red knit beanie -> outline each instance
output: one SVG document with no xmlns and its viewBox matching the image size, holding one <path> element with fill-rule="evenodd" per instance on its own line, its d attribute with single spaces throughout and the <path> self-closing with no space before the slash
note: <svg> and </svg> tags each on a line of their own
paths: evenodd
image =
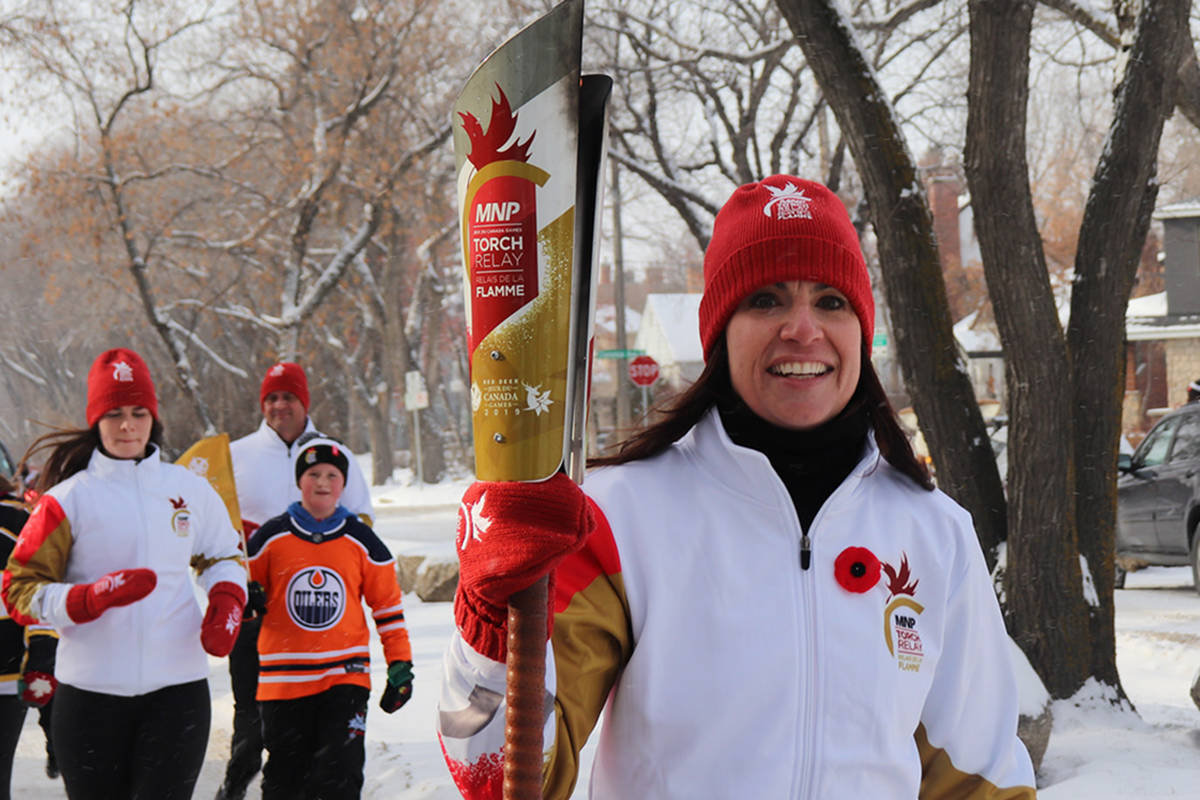
<svg viewBox="0 0 1200 800">
<path fill-rule="evenodd" d="M 306 413 L 309 409 L 310 400 L 306 376 L 302 367 L 292 362 L 279 362 L 270 367 L 264 376 L 260 390 L 260 407 L 270 393 L 280 391 L 288 391 L 297 397 Z"/>
<path fill-rule="evenodd" d="M 154 418 L 158 418 L 157 399 L 154 385 L 146 364 L 136 352 L 125 348 L 114 348 L 101 353 L 91 365 L 88 376 L 86 417 L 88 428 L 93 427 L 102 416 L 111 409 L 127 405 L 141 406 L 146 408 Z"/>
<path fill-rule="evenodd" d="M 775 175 L 758 182 L 746 184 L 736 189 L 717 215 L 704 262 L 704 290 L 699 311 L 700 335 L 706 362 L 739 302 L 750 292 L 765 285 L 792 280 L 808 280 L 826 284 L 843 292 L 858 317 L 869 355 L 874 328 L 874 300 L 857 233 L 841 200 L 822 184 L 787 175 Z"/>
</svg>

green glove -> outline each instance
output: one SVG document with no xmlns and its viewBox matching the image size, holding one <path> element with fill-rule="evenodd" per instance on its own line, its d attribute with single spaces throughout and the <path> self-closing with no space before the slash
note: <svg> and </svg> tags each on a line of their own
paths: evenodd
<svg viewBox="0 0 1200 800">
<path fill-rule="evenodd" d="M 412 661 L 393 661 L 388 666 L 388 681 L 380 701 L 380 706 L 383 711 L 390 714 L 402 707 L 412 697 L 412 686 L 413 678 Z"/>
</svg>

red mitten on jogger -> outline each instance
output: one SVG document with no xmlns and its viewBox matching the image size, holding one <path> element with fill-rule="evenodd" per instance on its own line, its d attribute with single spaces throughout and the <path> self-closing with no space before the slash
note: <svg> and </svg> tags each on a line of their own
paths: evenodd
<svg viewBox="0 0 1200 800">
<path fill-rule="evenodd" d="M 26 629 L 27 643 L 17 690 L 22 702 L 28 706 L 43 707 L 52 699 L 58 684 L 54 675 L 58 637 L 50 634 L 40 627 L 36 629 Z"/>
<path fill-rule="evenodd" d="M 246 592 L 240 585 L 227 581 L 223 581 L 214 585 L 208 595 L 208 606 L 201 628 L 201 642 L 205 651 L 211 655 L 219 657 L 227 656 L 231 651 L 238 635 L 247 598 Z"/>
<path fill-rule="evenodd" d="M 157 581 L 156 573 L 147 567 L 113 571 L 92 583 L 74 585 L 68 592 L 65 608 L 71 620 L 77 623 L 86 623 L 94 620 L 110 607 L 128 605 L 145 597 L 155 588 Z"/>
<path fill-rule="evenodd" d="M 476 651 L 496 661 L 506 660 L 507 606 L 509 598 L 551 572 L 564 557 L 581 547 L 595 525 L 585 494 L 566 474 L 560 473 L 543 482 L 476 482 L 465 492 L 459 511 L 457 538 L 460 572 L 455 601 L 455 621 L 466 642 Z"/>
</svg>

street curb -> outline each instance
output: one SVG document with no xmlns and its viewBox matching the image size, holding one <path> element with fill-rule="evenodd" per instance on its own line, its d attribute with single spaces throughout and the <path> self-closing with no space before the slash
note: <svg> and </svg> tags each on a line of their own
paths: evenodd
<svg viewBox="0 0 1200 800">
<path fill-rule="evenodd" d="M 453 512 L 458 510 L 458 503 L 432 503 L 434 504 L 411 505 L 374 505 L 375 516 L 380 517 L 397 515 L 410 512 L 422 513 L 440 511 Z"/>
</svg>

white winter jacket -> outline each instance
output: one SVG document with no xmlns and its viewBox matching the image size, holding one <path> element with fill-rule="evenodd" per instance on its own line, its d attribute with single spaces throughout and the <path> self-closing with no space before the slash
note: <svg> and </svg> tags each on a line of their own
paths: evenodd
<svg viewBox="0 0 1200 800">
<path fill-rule="evenodd" d="M 556 699 L 547 727 L 546 797 L 567 798 L 577 776 L 579 751 L 604 711 L 588 796 L 605 800 L 664 798 L 723 798 L 912 800 L 916 798 L 1033 798 L 1034 776 L 1029 758 L 1016 733 L 1018 701 L 1004 626 L 969 515 L 942 493 L 924 491 L 882 459 L 871 438 L 863 460 L 823 505 L 810 527 L 811 564 L 801 569 L 801 527 L 787 491 L 763 454 L 731 443 L 715 411 L 659 457 L 590 472 L 583 487 L 601 515 L 597 532 L 556 571 L 555 615 L 548 689 Z M 467 797 L 491 797 L 504 724 L 504 666 L 478 655 L 457 636 L 447 653 L 439 726 L 451 769 Z M 838 555 L 850 547 L 866 548 L 884 565 L 878 581 L 862 593 L 848 590 L 834 572 Z"/>
<path fill-rule="evenodd" d="M 58 680 L 84 690 L 123 696 L 135 696 L 208 677 L 208 659 L 200 643 L 201 611 L 190 572 L 194 571 L 204 593 L 223 580 L 245 587 L 245 569 L 226 507 L 207 480 L 178 465 L 162 462 L 157 448 L 141 461 L 111 459 L 97 448 L 85 469 L 48 490 L 38 502 L 11 555 L 4 579 L 5 600 L 11 607 L 60 631 L 55 673 Z M 157 574 L 157 586 L 147 597 L 126 606 L 109 608 L 93 621 L 77 624 L 67 615 L 66 597 L 73 584 L 92 582 L 113 571 L 137 567 L 151 568 Z"/>
<path fill-rule="evenodd" d="M 301 499 L 294 472 L 295 443 L 288 446 L 264 420 L 257 430 L 232 442 L 230 447 L 239 505 L 243 521 L 258 527 L 268 520 L 285 512 L 290 504 Z M 354 455 L 347 449 L 349 468 L 345 487 L 340 503 L 357 516 L 365 516 L 367 525 L 372 524 L 374 513 L 365 479 Z M 309 417 L 304 433 L 317 430 Z"/>
</svg>

